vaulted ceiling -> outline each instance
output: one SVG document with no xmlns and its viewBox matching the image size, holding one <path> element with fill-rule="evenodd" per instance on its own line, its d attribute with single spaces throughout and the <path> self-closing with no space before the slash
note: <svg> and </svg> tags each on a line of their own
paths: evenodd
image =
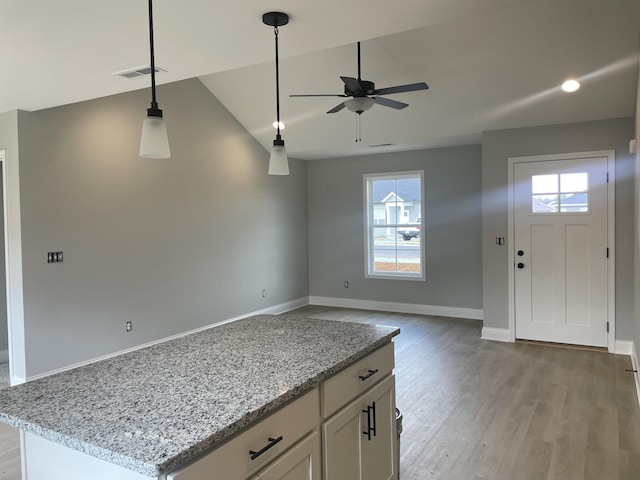
<svg viewBox="0 0 640 480">
<path fill-rule="evenodd" d="M 265 11 L 278 10 L 290 14 L 290 24 L 280 28 L 282 118 L 286 125 L 283 135 L 290 156 L 308 159 L 475 143 L 486 130 L 629 116 L 634 114 L 640 32 L 640 2 L 633 0 L 403 0 L 394 3 L 380 0 L 358 0 L 350 2 L 299 0 L 254 1 L 154 0 L 157 65 L 168 71 L 158 75 L 158 84 L 198 77 L 260 143 L 268 149 L 274 137 L 275 101 L 273 29 L 262 24 L 261 17 Z M 143 0 L 111 0 L 104 2 L 80 0 L 1 0 L 0 5 L 0 112 L 17 109 L 37 110 L 147 87 L 149 78 L 124 79 L 111 73 L 148 64 L 147 2 Z M 325 114 L 343 98 L 288 98 L 290 94 L 343 92 L 340 76 L 357 76 L 356 41 L 362 41 L 362 77 L 381 87 L 425 81 L 430 90 L 387 96 L 411 105 L 400 111 L 376 105 L 361 116 L 362 142 L 356 142 L 356 115 L 346 110 Z M 580 78 L 583 87 L 574 94 L 563 94 L 558 86 L 567 77 Z M 142 118 L 147 105 L 140 105 Z"/>
</svg>

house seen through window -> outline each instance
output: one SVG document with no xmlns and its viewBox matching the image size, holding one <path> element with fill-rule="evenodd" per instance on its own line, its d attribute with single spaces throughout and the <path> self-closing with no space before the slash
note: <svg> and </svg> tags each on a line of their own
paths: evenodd
<svg viewBox="0 0 640 480">
<path fill-rule="evenodd" d="M 365 203 L 365 241 L 366 263 L 365 276 L 373 278 L 393 278 L 419 280 L 425 280 L 424 250 L 423 199 L 423 171 L 364 175 Z"/>
</svg>

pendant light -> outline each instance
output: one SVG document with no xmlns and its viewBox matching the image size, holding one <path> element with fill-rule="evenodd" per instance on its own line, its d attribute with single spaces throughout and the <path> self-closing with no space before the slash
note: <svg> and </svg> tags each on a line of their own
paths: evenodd
<svg viewBox="0 0 640 480">
<path fill-rule="evenodd" d="M 151 83 L 152 96 L 151 107 L 147 111 L 147 118 L 144 119 L 139 153 L 140 157 L 155 159 L 170 158 L 170 151 L 165 123 L 163 117 L 163 112 L 158 106 L 156 98 L 155 68 L 154 47 L 153 20 L 153 13 L 152 0 L 149 0 L 149 31 L 150 39 Z"/>
<path fill-rule="evenodd" d="M 277 120 L 276 118 L 277 134 L 273 142 L 273 146 L 271 150 L 268 171 L 268 175 L 289 175 L 289 168 L 285 145 L 280 133 L 280 106 L 279 83 L 279 66 L 278 43 L 278 27 L 288 24 L 289 18 L 287 14 L 279 12 L 268 12 L 263 15 L 262 19 L 264 24 L 274 27 L 275 41 L 276 100 Z"/>
</svg>

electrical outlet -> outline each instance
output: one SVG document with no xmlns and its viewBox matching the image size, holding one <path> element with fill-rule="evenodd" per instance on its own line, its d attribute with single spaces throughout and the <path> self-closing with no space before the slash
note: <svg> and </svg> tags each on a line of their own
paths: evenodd
<svg viewBox="0 0 640 480">
<path fill-rule="evenodd" d="M 262 290 L 262 296 L 264 299 L 267 295 L 267 291 L 266 290 Z"/>
<path fill-rule="evenodd" d="M 125 326 L 126 332 L 130 332 L 132 329 L 132 323 L 131 321 L 127 321 Z"/>
<path fill-rule="evenodd" d="M 349 288 L 349 283 L 348 281 L 344 281 L 344 288 Z"/>
</svg>

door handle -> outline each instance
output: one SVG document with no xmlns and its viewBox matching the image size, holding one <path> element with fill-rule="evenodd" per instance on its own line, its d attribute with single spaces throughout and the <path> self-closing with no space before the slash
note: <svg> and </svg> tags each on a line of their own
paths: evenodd
<svg viewBox="0 0 640 480">
<path fill-rule="evenodd" d="M 373 423 L 373 427 L 371 429 L 373 433 L 374 438 L 375 437 L 377 436 L 376 431 L 376 405 L 375 400 L 372 404 Z"/>
<path fill-rule="evenodd" d="M 523 264 L 525 263 L 520 262 L 517 264 L 517 268 L 519 269 L 523 269 L 525 265 Z"/>
<path fill-rule="evenodd" d="M 371 436 L 377 436 L 376 429 L 376 405 L 373 401 L 371 406 L 367 405 L 366 410 L 362 410 L 362 412 L 367 414 L 367 430 L 362 432 L 362 434 L 367 436 L 369 441 L 371 441 Z"/>
<path fill-rule="evenodd" d="M 371 441 L 371 431 L 372 433 L 371 426 L 371 407 L 367 406 L 366 410 L 362 410 L 362 412 L 367 414 L 367 430 L 362 432 L 362 434 L 367 436 L 368 437 L 368 441 Z"/>
</svg>

